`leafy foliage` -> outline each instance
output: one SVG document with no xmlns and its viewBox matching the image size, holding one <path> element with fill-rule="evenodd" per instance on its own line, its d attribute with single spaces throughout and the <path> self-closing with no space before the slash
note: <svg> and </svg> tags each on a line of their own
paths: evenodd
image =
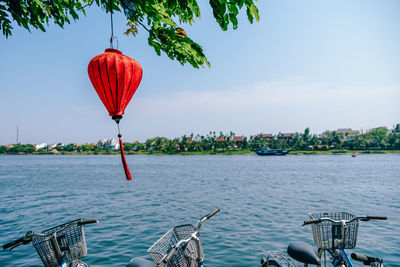
<svg viewBox="0 0 400 267">
<path fill-rule="evenodd" d="M 14 20 L 18 25 L 30 31 L 31 27 L 45 31 L 45 27 L 51 21 L 61 27 L 73 20 L 79 19 L 79 13 L 85 15 L 85 8 L 94 4 L 100 7 L 106 12 L 124 12 L 127 20 L 127 29 L 125 35 L 136 35 L 140 26 L 148 32 L 148 44 L 154 48 L 155 52 L 160 56 L 162 51 L 170 58 L 178 61 L 182 64 L 188 63 L 195 67 L 210 65 L 201 46 L 191 39 L 181 27 L 185 24 L 191 24 L 201 17 L 200 8 L 197 0 L 70 0 L 0 0 L 0 28 L 5 36 L 9 37 L 12 33 L 13 26 L 11 21 Z M 209 0 L 216 21 L 222 30 L 226 31 L 231 23 L 233 28 L 237 30 L 239 11 L 245 7 L 248 20 L 252 23 L 259 20 L 258 8 L 254 5 L 254 0 Z"/>
</svg>

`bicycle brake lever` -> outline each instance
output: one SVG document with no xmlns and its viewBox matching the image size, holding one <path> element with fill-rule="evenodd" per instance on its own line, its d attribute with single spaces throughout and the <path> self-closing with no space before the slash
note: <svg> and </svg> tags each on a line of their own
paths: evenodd
<svg viewBox="0 0 400 267">
<path fill-rule="evenodd" d="M 19 243 L 9 248 L 9 251 L 11 251 L 22 244 L 23 243 Z"/>
</svg>

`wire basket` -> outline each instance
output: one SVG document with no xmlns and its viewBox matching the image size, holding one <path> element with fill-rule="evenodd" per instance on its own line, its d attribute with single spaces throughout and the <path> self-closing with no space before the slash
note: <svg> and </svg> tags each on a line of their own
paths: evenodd
<svg viewBox="0 0 400 267">
<path fill-rule="evenodd" d="M 190 224 L 185 225 L 177 226 L 171 229 L 165 234 L 149 248 L 147 252 L 148 252 L 158 266 L 177 267 L 197 267 L 197 259 L 203 259 L 204 256 L 201 241 L 198 242 L 194 240 L 192 240 L 185 245 L 180 246 L 167 264 L 163 263 L 162 260 L 167 254 L 173 246 L 177 244 L 179 240 L 185 239 L 189 238 L 196 228 Z M 198 251 L 200 251 L 200 256 L 198 252 Z"/>
<path fill-rule="evenodd" d="M 73 225 L 69 227 L 64 231 L 60 233 L 57 232 L 63 229 L 72 223 L 80 221 L 79 219 L 43 231 L 42 234 L 46 235 L 57 233 L 56 235 L 47 237 L 34 237 L 32 241 L 34 246 L 42 261 L 45 267 L 56 267 L 61 265 L 63 259 L 67 262 L 77 259 L 87 255 L 87 249 L 83 225 Z"/>
<path fill-rule="evenodd" d="M 342 239 L 342 224 L 334 224 L 328 221 L 324 221 L 317 224 L 312 224 L 312 230 L 315 244 L 322 249 L 337 249 Z M 351 249 L 356 247 L 357 236 L 359 223 L 358 220 L 346 224 L 347 228 L 344 240 L 344 248 Z M 310 219 L 324 218 L 325 217 L 330 218 L 334 220 L 348 220 L 352 219 L 357 216 L 346 212 L 323 212 L 321 213 L 309 213 Z"/>
<path fill-rule="evenodd" d="M 263 267 L 297 267 L 297 265 L 285 254 L 279 251 L 268 251 L 267 254 L 266 266 L 264 263 Z"/>
</svg>

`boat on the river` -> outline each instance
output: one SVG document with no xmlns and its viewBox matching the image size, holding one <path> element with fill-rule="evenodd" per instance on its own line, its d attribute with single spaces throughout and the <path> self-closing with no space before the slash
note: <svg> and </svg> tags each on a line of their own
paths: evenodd
<svg viewBox="0 0 400 267">
<path fill-rule="evenodd" d="M 262 156 L 280 156 L 288 154 L 291 150 L 274 149 L 262 148 L 260 149 L 255 151 L 256 154 Z"/>
</svg>

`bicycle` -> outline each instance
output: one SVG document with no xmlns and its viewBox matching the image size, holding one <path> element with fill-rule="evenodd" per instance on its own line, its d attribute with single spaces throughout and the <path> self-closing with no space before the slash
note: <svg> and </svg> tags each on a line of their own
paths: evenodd
<svg viewBox="0 0 400 267">
<path fill-rule="evenodd" d="M 312 229 L 314 241 L 318 248 L 318 251 L 308 244 L 303 242 L 296 242 L 289 245 L 286 251 L 290 257 L 302 263 L 306 266 L 310 264 L 321 266 L 322 259 L 325 267 L 329 261 L 332 267 L 352 267 L 354 266 L 346 250 L 355 248 L 357 239 L 359 221 L 382 220 L 387 220 L 386 216 L 356 216 L 346 212 L 325 212 L 321 213 L 309 213 L 310 220 L 305 220 L 303 226 L 312 224 Z M 291 267 L 296 265 L 291 259 L 281 252 L 273 251 L 268 251 L 268 257 L 261 259 L 262 267 L 272 266 L 283 267 Z M 361 261 L 364 265 L 368 265 L 372 267 L 383 267 L 383 259 L 372 257 L 357 253 L 352 253 L 351 258 L 356 261 Z M 329 260 L 326 259 L 328 254 Z"/>
<path fill-rule="evenodd" d="M 78 219 L 73 221 L 44 230 L 41 234 L 36 234 L 29 230 L 24 237 L 23 237 L 3 245 L 3 249 L 7 249 L 12 250 L 21 245 L 25 245 L 32 242 L 45 267 L 87 267 L 88 265 L 79 259 L 87 255 L 87 249 L 84 231 L 84 225 L 99 222 L 95 219 L 84 220 Z M 149 248 L 148 251 L 154 261 L 138 258 L 133 258 L 126 267 L 151 267 L 155 266 L 170 267 L 203 267 L 204 254 L 200 238 L 200 229 L 203 223 L 220 211 L 218 208 L 200 219 L 196 226 L 189 224 L 177 226 L 173 227 Z"/>
<path fill-rule="evenodd" d="M 148 252 L 154 261 L 150 261 L 142 258 L 133 258 L 127 267 L 199 267 L 203 267 L 204 253 L 200 238 L 200 229 L 203 223 L 219 212 L 220 208 L 216 208 L 215 210 L 200 219 L 196 225 L 188 224 L 176 226 L 172 228 L 166 233 L 149 248 L 147 252 Z"/>
<path fill-rule="evenodd" d="M 87 255 L 87 249 L 84 231 L 84 225 L 99 222 L 95 219 L 90 219 L 86 220 L 78 219 L 45 230 L 40 234 L 36 234 L 31 231 L 27 232 L 24 237 L 17 239 L 2 246 L 3 249 L 9 249 L 10 251 L 21 245 L 25 245 L 32 242 L 34 247 L 39 255 L 45 267 L 84 267 L 88 265 L 79 259 Z"/>
</svg>

